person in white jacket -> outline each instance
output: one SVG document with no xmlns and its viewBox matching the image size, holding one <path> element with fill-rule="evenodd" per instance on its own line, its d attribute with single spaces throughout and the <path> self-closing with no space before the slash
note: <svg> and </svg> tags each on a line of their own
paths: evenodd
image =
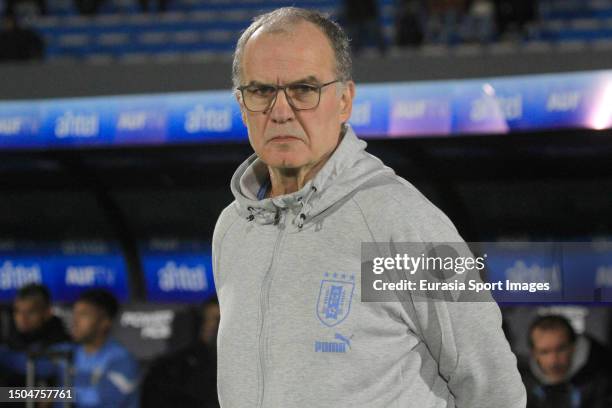
<svg viewBox="0 0 612 408">
<path fill-rule="evenodd" d="M 218 393 L 222 408 L 270 407 L 433 408 L 516 408 L 525 407 L 526 398 L 514 357 L 501 329 L 501 314 L 495 302 L 432 302 L 424 301 L 362 302 L 361 249 L 362 242 L 462 242 L 451 221 L 406 181 L 365 151 L 366 142 L 359 140 L 348 123 L 355 94 L 348 39 L 339 26 L 318 12 L 284 7 L 258 17 L 238 40 L 233 68 L 236 95 L 254 152 L 237 170 L 230 183 L 235 199 L 220 215 L 213 237 L 213 270 L 221 311 L 218 339 Z"/>
</svg>

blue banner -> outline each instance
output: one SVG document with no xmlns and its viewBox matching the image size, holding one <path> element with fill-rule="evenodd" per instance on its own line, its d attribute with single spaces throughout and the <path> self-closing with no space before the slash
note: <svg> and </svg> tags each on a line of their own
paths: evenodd
<svg viewBox="0 0 612 408">
<path fill-rule="evenodd" d="M 388 138 L 422 136 L 445 136 L 483 134 L 504 134 L 512 132 L 570 128 L 603 129 L 612 128 L 612 70 L 587 72 L 521 76 L 467 80 L 359 84 L 350 121 L 358 135 L 368 138 Z M 141 145 L 193 142 L 246 142 L 247 136 L 236 98 L 230 90 L 160 94 L 0 102 L 0 148 L 49 148 Z"/>
<path fill-rule="evenodd" d="M 545 291 L 511 290 L 499 290 L 492 293 L 497 302 L 557 302 L 562 303 L 564 299 L 564 290 L 562 270 L 557 245 L 553 243 L 521 242 L 501 242 L 499 243 L 491 243 L 485 247 L 486 259 L 486 280 L 490 282 L 499 281 L 530 285 L 541 283 L 549 285 L 549 289 Z"/>
<path fill-rule="evenodd" d="M 591 242 L 510 242 L 488 243 L 482 250 L 487 254 L 486 265 L 486 278 L 487 282 L 508 281 L 519 284 L 528 284 L 546 283 L 550 290 L 531 293 L 527 291 L 494 291 L 493 296 L 499 302 L 506 303 L 590 303 L 595 304 L 612 302 L 612 241 L 593 241 Z"/>
<path fill-rule="evenodd" d="M 586 244 L 580 243 L 564 243 L 562 249 L 562 263 L 565 284 L 574 299 L 583 302 L 612 302 L 612 242 L 601 241 L 603 242 L 591 242 Z"/>
<path fill-rule="evenodd" d="M 61 244 L 25 244 L 21 243 L 10 248 L 5 247 L 0 249 L 0 301 L 12 301 L 19 288 L 29 283 L 39 283 L 45 285 L 50 291 L 53 301 L 70 302 L 75 301 L 83 291 L 94 288 L 101 288 L 109 290 L 122 302 L 128 300 L 129 296 L 128 277 L 127 269 L 122 255 L 118 247 L 111 244 L 98 242 L 94 243 L 74 243 L 66 242 Z"/>
<path fill-rule="evenodd" d="M 144 274 L 147 300 L 159 302 L 201 302 L 214 295 L 215 291 L 212 269 L 212 260 L 210 246 L 205 244 L 195 242 L 157 241 L 141 245 L 141 257 Z"/>
</svg>

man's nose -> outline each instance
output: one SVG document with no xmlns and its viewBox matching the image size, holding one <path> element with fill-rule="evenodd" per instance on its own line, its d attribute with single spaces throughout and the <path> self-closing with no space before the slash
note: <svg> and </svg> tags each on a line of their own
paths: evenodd
<svg viewBox="0 0 612 408">
<path fill-rule="evenodd" d="M 555 363 L 553 364 L 558 364 L 562 362 L 563 358 L 561 353 L 554 353 L 553 356 L 552 361 Z"/>
<path fill-rule="evenodd" d="M 270 113 L 272 121 L 276 123 L 283 123 L 293 119 L 294 115 L 294 111 L 288 101 L 285 92 L 281 89 L 279 89 L 275 100 Z"/>
</svg>

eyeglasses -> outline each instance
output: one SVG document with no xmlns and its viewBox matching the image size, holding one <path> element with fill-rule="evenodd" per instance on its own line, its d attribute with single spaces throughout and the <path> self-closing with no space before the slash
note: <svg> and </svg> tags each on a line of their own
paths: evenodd
<svg viewBox="0 0 612 408">
<path fill-rule="evenodd" d="M 263 84 L 257 84 L 241 86 L 237 88 L 241 93 L 243 102 L 248 111 L 255 112 L 264 112 L 272 108 L 276 101 L 279 89 L 283 91 L 290 106 L 295 110 L 306 110 L 315 109 L 318 105 L 320 101 L 321 89 L 325 87 L 341 81 L 338 79 L 319 85 L 304 83 L 294 83 L 283 86 Z"/>
</svg>

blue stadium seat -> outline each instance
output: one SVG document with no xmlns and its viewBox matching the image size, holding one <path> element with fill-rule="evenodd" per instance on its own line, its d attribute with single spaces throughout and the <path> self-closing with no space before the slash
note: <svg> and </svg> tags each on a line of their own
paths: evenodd
<svg viewBox="0 0 612 408">
<path fill-rule="evenodd" d="M 246 28 L 254 16 L 262 12 L 283 6 L 295 5 L 296 1 L 286 0 L 173 0 L 168 2 L 168 11 L 164 13 L 141 13 L 137 0 L 109 0 L 105 2 L 96 16 L 81 17 L 75 12 L 73 0 L 57 0 L 50 3 L 50 16 L 37 18 L 32 26 L 42 34 L 48 45 L 48 54 L 50 58 L 62 57 L 81 58 L 97 61 L 105 61 L 109 57 L 133 61 L 138 60 L 143 53 L 162 54 L 167 58 L 172 53 L 184 53 L 204 57 L 209 53 L 217 52 L 223 55 L 231 53 L 241 31 Z M 333 15 L 338 13 L 341 0 L 303 0 L 298 6 L 315 8 Z M 394 20 L 394 0 L 379 0 L 382 7 L 382 19 L 387 35 L 392 35 Z"/>
</svg>

